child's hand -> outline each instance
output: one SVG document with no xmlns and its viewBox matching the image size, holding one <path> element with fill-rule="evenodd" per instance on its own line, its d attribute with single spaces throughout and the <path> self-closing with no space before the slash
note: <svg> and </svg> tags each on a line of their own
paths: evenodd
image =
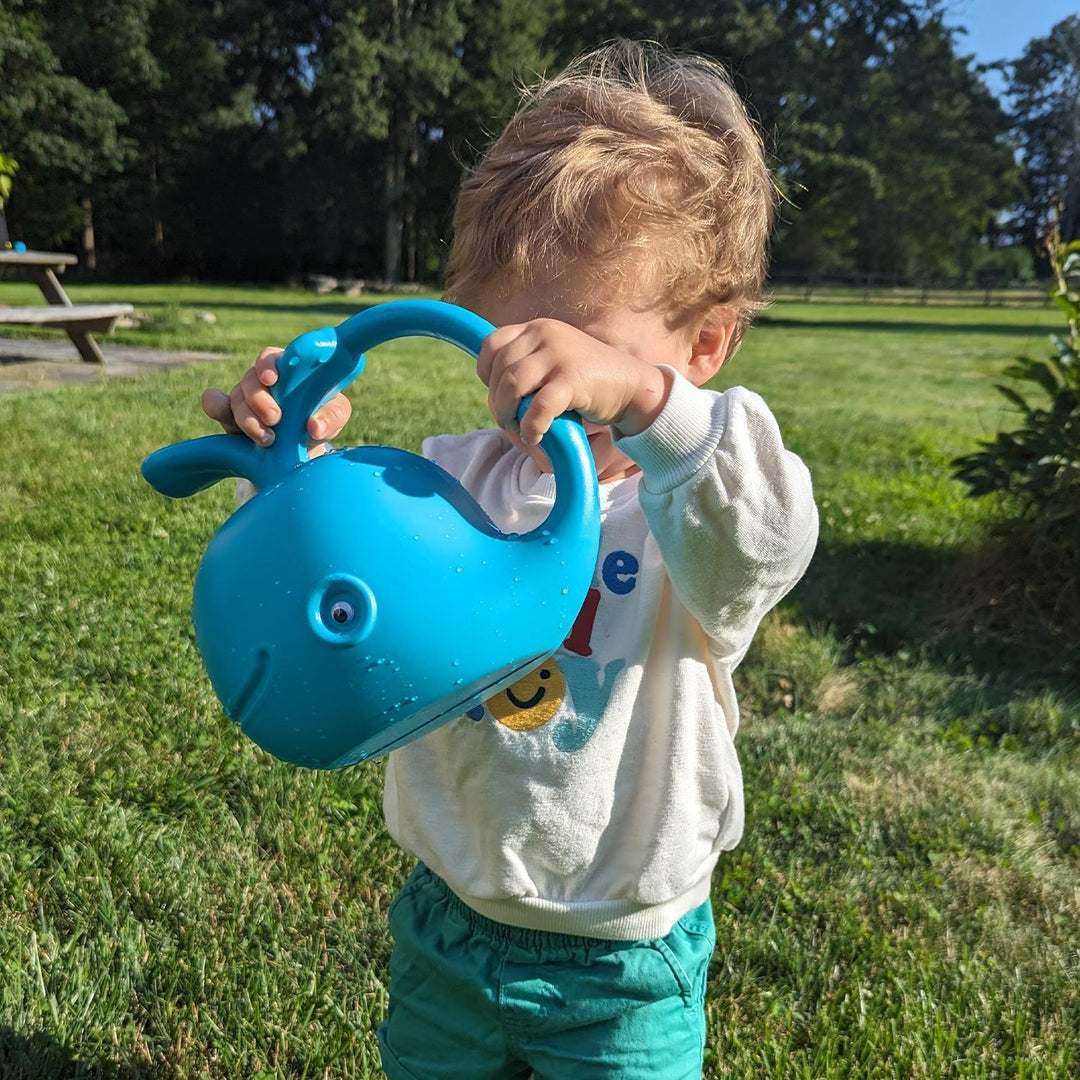
<svg viewBox="0 0 1080 1080">
<path fill-rule="evenodd" d="M 523 443 L 536 445 L 554 420 L 566 410 L 575 410 L 585 419 L 597 424 L 614 426 L 620 435 L 637 434 L 649 426 L 662 409 L 669 391 L 668 379 L 656 365 L 601 341 L 567 323 L 552 319 L 536 319 L 527 323 L 502 326 L 484 340 L 477 362 L 478 375 L 489 389 L 489 407 L 500 428 L 519 432 Z M 522 399 L 531 393 L 535 395 L 519 426 L 516 413 Z"/>
<path fill-rule="evenodd" d="M 282 413 L 268 390 L 277 380 L 276 364 L 284 349 L 269 347 L 260 353 L 255 363 L 228 394 L 219 389 L 209 388 L 203 392 L 201 400 L 202 407 L 207 416 L 221 424 L 227 434 L 243 434 L 264 447 L 274 442 L 273 426 L 279 422 Z M 312 441 L 310 456 L 317 456 L 324 452 L 323 441 L 332 439 L 341 431 L 351 414 L 351 404 L 343 394 L 338 394 L 308 419 L 307 429 Z"/>
</svg>

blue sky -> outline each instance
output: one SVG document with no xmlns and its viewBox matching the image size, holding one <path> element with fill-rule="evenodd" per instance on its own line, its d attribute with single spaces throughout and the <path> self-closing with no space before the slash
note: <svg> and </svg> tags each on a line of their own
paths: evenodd
<svg viewBox="0 0 1080 1080">
<path fill-rule="evenodd" d="M 1071 14 L 1080 14 L 1080 0 L 946 0 L 947 24 L 954 26 L 964 25 L 969 33 L 957 36 L 957 51 L 963 54 L 974 53 L 980 62 L 1018 59 L 1031 38 L 1046 36 L 1054 25 Z M 1001 89 L 1000 81 L 989 77 L 988 82 L 997 92 Z"/>
</svg>

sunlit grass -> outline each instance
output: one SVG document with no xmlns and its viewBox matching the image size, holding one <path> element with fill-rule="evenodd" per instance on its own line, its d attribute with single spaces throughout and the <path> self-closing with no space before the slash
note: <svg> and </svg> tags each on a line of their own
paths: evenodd
<svg viewBox="0 0 1080 1080">
<path fill-rule="evenodd" d="M 1004 419 L 992 379 L 1017 351 L 1041 351 L 1056 317 L 1044 311 L 776 304 L 717 382 L 759 390 L 777 412 L 788 443 L 812 466 L 822 515 L 822 545 L 806 580 L 765 624 L 739 675 L 744 715 L 738 741 L 747 789 L 748 826 L 742 847 L 722 859 L 713 892 L 719 941 L 709 987 L 708 1077 L 1067 1077 L 1080 1068 L 1080 796 L 1077 781 L 1080 712 L 1075 646 L 1024 627 L 1006 639 L 950 619 L 947 588 L 990 509 L 965 498 L 947 463 Z M 139 479 L 138 464 L 156 446 L 211 431 L 197 404 L 204 385 L 230 386 L 261 346 L 340 320 L 365 302 L 293 291 L 196 286 L 72 287 L 76 300 L 128 300 L 161 320 L 115 334 L 118 342 L 219 350 L 225 359 L 143 378 L 0 397 L 0 1039 L 2 1077 L 378 1077 L 375 1029 L 386 1007 L 386 905 L 410 865 L 381 827 L 379 763 L 336 773 L 308 773 L 277 763 L 245 741 L 219 712 L 194 651 L 189 615 L 191 579 L 205 543 L 233 506 L 227 484 L 180 503 L 160 498 Z M 489 424 L 483 393 L 464 354 L 430 341 L 405 341 L 376 349 L 351 391 L 355 412 L 343 442 L 390 442 L 415 450 L 425 434 Z M 32 302 L 25 285 L 2 284 L 0 302 Z M 216 323 L 195 322 L 194 311 L 213 311 Z"/>
</svg>

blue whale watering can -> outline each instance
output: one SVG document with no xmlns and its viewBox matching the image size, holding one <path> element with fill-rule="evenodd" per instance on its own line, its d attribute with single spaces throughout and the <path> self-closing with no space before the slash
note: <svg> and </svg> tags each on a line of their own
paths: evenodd
<svg viewBox="0 0 1080 1080">
<path fill-rule="evenodd" d="M 523 535 L 501 533 L 456 479 L 429 460 L 390 446 L 359 446 L 308 459 L 308 417 L 363 371 L 365 351 L 397 337 L 420 335 L 448 341 L 476 357 L 492 325 L 469 311 L 438 301 L 406 300 L 384 303 L 354 315 L 339 326 L 305 333 L 290 344 L 278 361 L 278 382 L 270 389 L 282 412 L 273 445 L 263 449 L 242 435 L 213 435 L 162 448 L 143 461 L 142 474 L 155 489 L 172 498 L 187 497 L 229 476 L 247 477 L 259 491 L 218 529 L 201 560 L 194 583 L 193 618 L 199 652 L 224 710 L 257 744 L 284 761 L 313 768 L 344 767 L 391 750 L 474 708 L 548 658 L 561 645 L 586 597 L 598 554 L 600 526 L 596 472 L 580 420 L 568 413 L 555 421 L 541 443 L 556 476 L 556 502 L 543 524 Z"/>
</svg>

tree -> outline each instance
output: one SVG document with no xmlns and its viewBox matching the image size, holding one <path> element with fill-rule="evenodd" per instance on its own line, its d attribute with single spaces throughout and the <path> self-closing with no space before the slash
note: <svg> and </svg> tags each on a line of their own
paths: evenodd
<svg viewBox="0 0 1080 1080">
<path fill-rule="evenodd" d="M 358 7 L 347 3 L 326 36 L 317 85 L 319 115 L 327 129 L 339 139 L 343 153 L 355 152 L 365 140 L 378 139 L 382 166 L 383 277 L 390 281 L 399 279 L 405 220 L 415 220 L 415 180 L 425 154 L 425 141 L 440 119 L 440 108 L 463 77 L 461 46 L 465 31 L 459 0 L 383 0 Z"/>
<path fill-rule="evenodd" d="M 889 44 L 866 77 L 861 136 L 882 179 L 880 196 L 863 203 L 855 231 L 858 241 L 856 258 L 861 268 L 904 274 L 932 273 L 969 275 L 980 243 L 998 214 L 1020 195 L 1019 171 L 1007 138 L 1007 119 L 1000 105 L 966 61 L 955 54 L 953 32 L 944 26 L 939 13 L 909 26 Z M 859 122 L 856 115 L 849 116 L 848 131 Z"/>
<path fill-rule="evenodd" d="M 1019 212 L 1019 235 L 1033 251 L 1045 229 L 1054 198 L 1061 201 L 1059 228 L 1064 243 L 1080 237 L 1080 17 L 1073 15 L 1055 25 L 1047 37 L 1034 39 L 1027 46 L 1021 58 L 1010 66 L 1008 93 L 1011 105 L 1012 127 L 1024 165 L 1028 194 Z"/>
<path fill-rule="evenodd" d="M 557 40 L 581 48 L 595 33 L 652 36 L 670 46 L 704 52 L 723 61 L 760 122 L 779 187 L 787 198 L 778 228 L 774 259 L 779 268 L 801 272 L 840 269 L 896 273 L 961 270 L 972 259 L 996 212 L 1018 194 L 1015 166 L 1006 140 L 1006 117 L 967 59 L 958 57 L 939 0 L 744 0 L 719 6 L 704 0 L 609 0 L 598 13 L 575 10 L 563 21 Z"/>
<path fill-rule="evenodd" d="M 105 89 L 91 87 L 65 71 L 49 40 L 45 5 L 34 0 L 9 0 L 0 10 L 0 123 L 6 150 L 21 162 L 21 182 L 12 201 L 11 218 L 22 223 L 20 233 L 43 245 L 59 242 L 82 224 L 80 201 L 101 177 L 121 169 L 132 152 L 132 143 L 123 132 L 127 116 Z"/>
</svg>

